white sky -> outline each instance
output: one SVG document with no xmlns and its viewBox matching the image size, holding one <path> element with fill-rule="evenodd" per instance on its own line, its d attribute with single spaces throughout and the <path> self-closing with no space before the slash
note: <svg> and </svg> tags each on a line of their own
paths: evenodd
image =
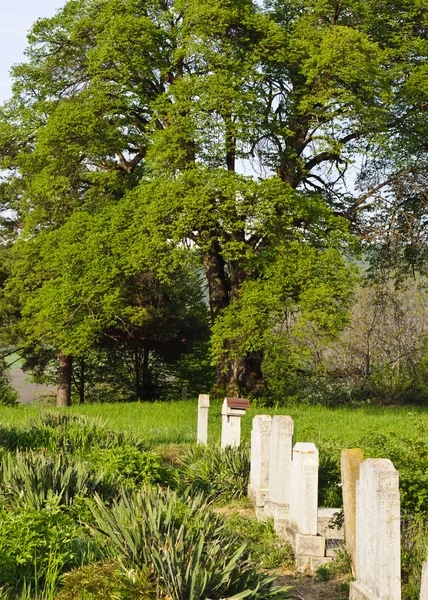
<svg viewBox="0 0 428 600">
<path fill-rule="evenodd" d="M 54 15 L 59 7 L 60 8 L 65 4 L 65 0 L 0 0 L 0 103 L 11 97 L 11 87 L 12 83 L 9 74 L 11 66 L 24 60 L 24 51 L 27 45 L 27 41 L 26 37 L 34 22 L 40 17 L 49 17 Z"/>
</svg>

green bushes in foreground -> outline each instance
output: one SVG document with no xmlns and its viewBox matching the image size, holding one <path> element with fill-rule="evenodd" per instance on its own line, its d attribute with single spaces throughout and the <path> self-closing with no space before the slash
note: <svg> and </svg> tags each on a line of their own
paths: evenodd
<svg viewBox="0 0 428 600">
<path fill-rule="evenodd" d="M 2 428 L 1 433 L 4 444 L 0 466 L 0 600 L 60 600 L 75 599 L 96 600 L 102 597 L 127 600 L 197 600 L 247 597 L 256 600 L 287 598 L 285 590 L 275 587 L 273 577 L 259 572 L 243 537 L 226 528 L 222 519 L 211 511 L 208 503 L 222 494 L 242 496 L 245 491 L 249 467 L 248 448 L 221 450 L 212 448 L 189 450 L 179 467 L 164 464 L 161 458 L 140 441 L 133 445 L 131 436 L 111 433 L 99 422 L 85 418 L 48 413 L 25 428 Z M 201 487 L 199 475 L 193 476 L 187 461 L 199 456 L 197 473 L 209 462 L 212 491 L 207 479 Z"/>
</svg>

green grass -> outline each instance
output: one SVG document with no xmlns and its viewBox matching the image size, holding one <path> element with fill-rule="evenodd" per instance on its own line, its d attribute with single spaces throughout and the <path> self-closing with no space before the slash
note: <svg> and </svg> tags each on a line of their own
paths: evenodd
<svg viewBox="0 0 428 600">
<path fill-rule="evenodd" d="M 252 417 L 258 414 L 288 414 L 295 420 L 295 441 L 311 441 L 317 443 L 332 441 L 340 444 L 343 448 L 356 446 L 371 433 L 394 431 L 402 433 L 411 433 L 414 429 L 414 415 L 421 419 L 428 420 L 428 408 L 412 407 L 374 407 L 354 408 L 348 407 L 334 408 L 300 405 L 275 409 L 253 408 L 242 418 L 242 440 L 250 440 L 250 434 Z M 155 444 L 173 444 L 194 443 L 196 439 L 197 413 L 197 399 L 175 402 L 96 404 L 80 406 L 76 405 L 67 410 L 72 413 L 99 417 L 107 421 L 112 430 L 131 432 Z M 37 416 L 45 407 L 36 406 L 0 407 L 0 423 L 24 426 L 31 417 Z M 210 408 L 209 425 L 209 439 L 214 443 L 219 443 L 221 428 L 221 401 L 213 401 Z M 426 435 L 428 442 L 428 431 Z"/>
</svg>

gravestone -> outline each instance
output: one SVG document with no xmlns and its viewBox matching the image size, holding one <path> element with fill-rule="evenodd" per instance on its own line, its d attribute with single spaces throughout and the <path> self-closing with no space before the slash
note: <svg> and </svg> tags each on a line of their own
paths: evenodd
<svg viewBox="0 0 428 600">
<path fill-rule="evenodd" d="M 197 443 L 207 445 L 208 441 L 208 421 L 210 401 L 209 395 L 200 394 L 198 400 L 198 414 L 197 437 Z"/>
<path fill-rule="evenodd" d="M 246 410 L 250 408 L 250 404 L 249 400 L 240 398 L 225 398 L 222 407 L 222 424 L 221 447 L 233 446 L 238 447 L 240 444 L 241 418 L 245 415 Z"/>
<path fill-rule="evenodd" d="M 293 447 L 293 442 L 294 424 L 293 419 L 289 416 L 280 415 L 272 418 L 271 430 L 269 446 L 269 459 L 268 478 L 269 484 L 267 497 L 264 508 L 266 516 L 273 517 L 277 533 L 281 533 L 288 524 L 289 514 L 291 479 L 291 471 Z"/>
<path fill-rule="evenodd" d="M 269 478 L 269 462 L 270 440 L 272 424 L 272 417 L 267 415 L 258 415 L 253 418 L 251 436 L 251 451 L 250 478 L 248 488 L 248 495 L 256 508 L 256 512 L 264 506 L 268 492 Z"/>
<path fill-rule="evenodd" d="M 350 600 L 401 600 L 400 514 L 399 475 L 389 459 L 367 459 L 360 465 L 360 476 L 357 484 L 356 521 L 356 581 L 351 583 Z"/>
<path fill-rule="evenodd" d="M 362 450 L 358 448 L 342 450 L 341 457 L 341 476 L 345 530 L 346 548 L 351 557 L 352 569 L 352 573 L 355 578 L 356 572 L 356 493 L 357 483 L 359 476 L 360 465 L 364 460 L 364 456 Z"/>
</svg>

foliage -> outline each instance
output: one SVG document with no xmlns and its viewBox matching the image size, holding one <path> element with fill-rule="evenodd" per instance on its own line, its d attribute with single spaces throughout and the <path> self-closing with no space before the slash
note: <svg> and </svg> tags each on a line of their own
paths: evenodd
<svg viewBox="0 0 428 600">
<path fill-rule="evenodd" d="M 16 404 L 18 397 L 17 392 L 12 389 L 9 379 L 7 375 L 6 366 L 2 357 L 0 355 L 0 405 L 12 405 Z"/>
<path fill-rule="evenodd" d="M 91 496 L 95 491 L 106 500 L 119 492 L 119 483 L 110 480 L 101 472 L 96 472 L 89 467 L 87 463 L 71 460 L 62 454 L 52 458 L 43 453 L 36 453 L 32 452 L 24 454 L 18 453 L 14 455 L 8 452 L 2 459 L 0 477 L 0 490 L 5 504 L 14 509 L 27 506 L 33 509 L 42 509 L 54 500 L 58 505 L 71 505 L 76 496 L 82 497 Z"/>
<path fill-rule="evenodd" d="M 99 528 L 104 532 L 114 548 L 114 552 L 122 558 L 126 565 L 136 568 L 147 565 L 162 582 L 162 588 L 175 600 L 197 600 L 209 597 L 216 600 L 226 597 L 267 599 L 283 594 L 284 590 L 273 586 L 274 578 L 257 573 L 254 565 L 247 556 L 245 546 L 239 546 L 234 539 L 226 535 L 221 521 L 209 511 L 206 503 L 201 496 L 179 496 L 174 492 L 146 487 L 140 495 L 125 495 L 121 503 L 115 502 L 109 510 L 99 499 L 97 508 L 93 510 Z"/>
<path fill-rule="evenodd" d="M 269 519 L 262 521 L 257 521 L 256 519 L 242 516 L 237 511 L 225 517 L 225 530 L 229 533 L 238 536 L 241 542 L 247 544 L 248 551 L 252 559 L 263 569 L 275 569 L 293 566 L 293 557 L 290 545 L 279 539 L 273 527 L 273 520 Z"/>
<path fill-rule="evenodd" d="M 249 481 L 250 463 L 250 456 L 249 449 L 246 443 L 237 448 L 231 446 L 222 449 L 216 446 L 210 446 L 198 445 L 185 449 L 179 458 L 181 465 L 179 471 L 179 476 L 182 487 L 197 493 L 202 492 L 205 498 L 225 502 L 234 499 L 239 499 L 246 495 Z"/>
<path fill-rule="evenodd" d="M 54 590 L 62 572 L 79 565 L 90 558 L 92 553 L 90 541 L 81 528 L 76 525 L 73 520 L 60 509 L 57 503 L 53 498 L 44 508 L 23 507 L 15 512 L 2 510 L 0 517 L 1 524 L 0 531 L 0 571 L 2 575 L 2 583 L 10 593 L 19 592 L 22 587 L 32 587 L 36 593 L 49 585 Z"/>
<path fill-rule="evenodd" d="M 175 476 L 172 469 L 164 465 L 160 457 L 153 452 L 143 452 L 132 446 L 126 446 L 122 445 L 111 449 L 96 449 L 89 455 L 88 459 L 92 467 L 104 473 L 106 477 L 120 485 L 137 488 L 147 483 L 152 484 L 173 485 L 175 482 Z"/>
<path fill-rule="evenodd" d="M 406 433 L 398 431 L 373 432 L 361 441 L 366 450 L 366 455 L 375 458 L 390 458 L 400 475 L 401 510 L 408 515 L 422 514 L 426 516 L 428 509 L 428 442 L 426 438 L 426 422 L 413 415 L 413 431 Z"/>
<path fill-rule="evenodd" d="M 98 562 L 80 567 L 69 572 L 63 577 L 59 591 L 54 600 L 103 600 L 107 598 L 114 600 L 155 600 L 160 597 L 156 595 L 156 588 L 148 573 L 141 571 L 137 574 L 125 571 L 119 564 L 112 562 Z"/>
<path fill-rule="evenodd" d="M 420 596 L 421 577 L 422 567 L 423 563 L 426 559 L 428 551 L 427 534 L 427 524 L 425 518 L 417 517 L 409 517 L 402 522 L 401 548 L 402 596 L 408 600 L 419 600 Z"/>
</svg>

